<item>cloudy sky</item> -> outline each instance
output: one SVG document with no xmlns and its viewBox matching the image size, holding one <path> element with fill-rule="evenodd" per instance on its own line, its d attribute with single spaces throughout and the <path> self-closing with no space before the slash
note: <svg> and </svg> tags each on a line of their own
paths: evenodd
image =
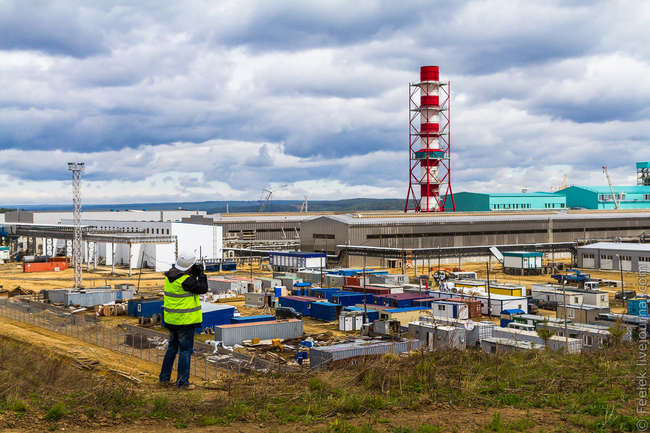
<svg viewBox="0 0 650 433">
<path fill-rule="evenodd" d="M 454 190 L 514 192 L 525 186 L 532 190 L 548 190 L 567 174 L 569 184 L 605 184 L 601 166 L 607 164 L 614 182 L 631 185 L 635 180 L 635 161 L 650 159 L 650 2 L 632 1 L 364 1 L 143 1 L 139 2 L 0 0 L 0 181 L 3 204 L 66 203 L 71 200 L 67 161 L 86 161 L 83 192 L 85 203 L 258 199 L 263 188 L 272 187 L 276 199 L 322 199 L 405 196 L 408 177 L 408 82 L 418 80 L 419 65 L 440 65 L 441 78 L 452 82 L 452 158 Z"/>
</svg>

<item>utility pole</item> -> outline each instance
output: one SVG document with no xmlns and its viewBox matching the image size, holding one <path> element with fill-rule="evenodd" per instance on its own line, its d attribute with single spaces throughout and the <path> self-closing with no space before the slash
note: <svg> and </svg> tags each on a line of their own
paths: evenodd
<svg viewBox="0 0 650 433">
<path fill-rule="evenodd" d="M 85 162 L 68 162 L 68 170 L 72 172 L 72 184 L 73 206 L 73 222 L 74 226 L 73 239 L 73 245 L 72 264 L 74 268 L 74 288 L 80 288 L 82 281 L 81 248 L 82 237 L 81 222 L 81 194 L 80 190 L 81 184 L 81 173 L 85 166 Z"/>
<path fill-rule="evenodd" d="M 491 320 L 491 300 L 490 279 L 490 272 L 491 260 L 491 256 L 488 256 L 488 262 L 486 266 L 487 274 L 487 281 L 486 286 L 488 297 L 488 315 Z"/>
<path fill-rule="evenodd" d="M 567 322 L 568 310 L 566 300 L 566 285 L 567 281 L 566 278 L 563 278 L 563 293 L 564 315 L 564 323 L 565 345 L 565 354 L 568 354 L 568 326 Z"/>
<path fill-rule="evenodd" d="M 363 322 L 364 324 L 368 322 L 367 315 L 367 305 L 366 301 L 367 297 L 366 288 L 366 263 L 367 253 L 365 253 L 363 257 L 364 257 L 363 264 L 363 276 L 364 298 L 364 311 Z"/>
<path fill-rule="evenodd" d="M 623 273 L 622 262 L 621 255 L 617 253 L 617 256 L 619 264 L 620 273 L 621 289 L 621 299 L 625 302 L 624 280 Z"/>
</svg>

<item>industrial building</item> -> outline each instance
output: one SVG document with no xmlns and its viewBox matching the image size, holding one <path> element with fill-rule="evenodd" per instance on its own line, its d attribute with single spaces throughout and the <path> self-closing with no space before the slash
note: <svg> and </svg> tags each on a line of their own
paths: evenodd
<svg viewBox="0 0 650 433">
<path fill-rule="evenodd" d="M 326 252 L 330 255 L 338 255 L 341 249 L 346 249 L 346 256 L 341 258 L 340 265 L 345 266 L 362 266 L 364 255 L 368 255 L 368 266 L 397 267 L 404 258 L 394 258 L 380 259 L 373 256 L 388 248 L 416 249 L 420 248 L 439 249 L 441 256 L 445 248 L 455 249 L 452 257 L 463 254 L 462 248 L 495 245 L 512 245 L 511 250 L 524 248 L 520 244 L 528 244 L 574 242 L 580 239 L 612 239 L 618 237 L 638 238 L 650 229 L 650 212 L 574 212 L 563 210 L 554 212 L 461 214 L 439 213 L 435 215 L 407 214 L 393 215 L 361 214 L 327 215 L 302 221 L 300 235 L 301 250 Z M 559 250 L 559 246 L 549 246 L 546 251 Z M 444 251 L 445 256 L 449 256 L 449 252 Z M 414 257 L 405 257 L 410 261 Z M 373 251 L 368 249 L 379 247 Z"/>
<path fill-rule="evenodd" d="M 150 267 L 160 272 L 168 270 L 176 259 L 177 251 L 193 250 L 197 256 L 206 259 L 222 259 L 222 233 L 220 227 L 176 222 L 113 221 L 109 220 L 84 220 L 84 224 L 102 231 L 114 231 L 126 233 L 140 233 L 148 235 L 167 235 L 176 237 L 176 244 L 124 244 L 98 243 L 96 253 L 99 259 L 107 265 L 118 264 L 127 266 L 131 268 Z M 87 261 L 93 260 L 90 256 L 93 252 L 85 242 L 83 250 Z M 72 221 L 63 220 L 63 224 L 72 224 Z"/>
<path fill-rule="evenodd" d="M 456 210 L 461 212 L 482 211 L 496 211 L 547 210 L 556 210 L 566 208 L 566 197 L 560 194 L 541 192 L 503 193 L 485 193 L 462 192 L 453 194 L 456 206 Z"/>
<path fill-rule="evenodd" d="M 566 198 L 566 204 L 568 208 L 599 209 L 615 209 L 617 204 L 611 191 L 613 190 L 620 209 L 650 209 L 650 185 L 637 185 L 635 186 L 613 186 L 611 190 L 609 186 L 571 186 L 557 192 L 558 195 L 564 195 Z"/>
<path fill-rule="evenodd" d="M 599 242 L 577 248 L 577 262 L 579 267 L 606 270 L 621 270 L 629 272 L 650 271 L 650 244 L 634 243 L 606 242 Z"/>
<path fill-rule="evenodd" d="M 98 211 L 86 210 L 81 212 L 81 220 L 82 224 L 86 224 L 87 220 L 120 221 L 177 222 L 187 217 L 205 215 L 206 211 L 182 210 L 138 210 L 132 209 L 130 210 Z M 72 220 L 73 216 L 73 211 L 31 211 L 18 210 L 14 211 L 9 211 L 4 214 L 5 222 L 10 223 L 53 224 L 59 224 L 64 220 Z"/>
</svg>

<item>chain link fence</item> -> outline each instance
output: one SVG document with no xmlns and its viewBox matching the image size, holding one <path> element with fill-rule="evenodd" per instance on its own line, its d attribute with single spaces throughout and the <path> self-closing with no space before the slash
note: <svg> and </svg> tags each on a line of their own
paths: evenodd
<svg viewBox="0 0 650 433">
<path fill-rule="evenodd" d="M 125 355 L 161 365 L 167 346 L 168 332 L 125 324 L 111 327 L 103 324 L 93 315 L 88 315 L 86 310 L 76 313 L 67 311 L 51 305 L 27 299 L 0 299 L 0 316 L 44 329 Z M 208 381 L 221 379 L 226 375 L 238 374 L 278 372 L 286 373 L 301 372 L 299 368 L 273 362 L 254 356 L 249 356 L 224 349 L 218 350 L 212 345 L 196 341 L 192 355 L 191 376 Z"/>
</svg>

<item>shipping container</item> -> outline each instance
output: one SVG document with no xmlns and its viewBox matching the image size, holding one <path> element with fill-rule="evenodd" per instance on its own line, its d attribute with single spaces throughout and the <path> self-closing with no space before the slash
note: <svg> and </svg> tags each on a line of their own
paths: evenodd
<svg viewBox="0 0 650 433">
<path fill-rule="evenodd" d="M 163 305 L 163 299 L 132 299 L 128 301 L 128 316 L 151 318 L 155 314 L 161 314 Z"/>
<path fill-rule="evenodd" d="M 391 341 L 379 340 L 359 340 L 352 342 L 320 347 L 315 347 L 310 350 L 310 368 L 324 368 L 337 361 L 349 360 L 354 358 L 375 357 L 390 353 L 396 354 L 405 353 L 416 350 L 421 346 L 418 340 Z"/>
<path fill-rule="evenodd" d="M 358 304 L 363 303 L 365 298 L 366 304 L 370 304 L 374 303 L 373 295 L 366 294 L 362 293 L 346 292 L 342 292 L 331 295 L 331 302 L 343 305 L 344 306 L 350 306 Z"/>
<path fill-rule="evenodd" d="M 336 304 L 328 302 L 313 302 L 310 309 L 309 316 L 315 319 L 327 321 L 329 322 L 336 321 L 340 312 L 342 308 L 341 304 Z"/>
<path fill-rule="evenodd" d="M 233 317 L 231 320 L 231 324 L 254 323 L 256 322 L 275 321 L 276 317 L 272 315 L 255 315 L 253 316 L 245 316 Z"/>
<path fill-rule="evenodd" d="M 231 346 L 236 344 L 240 344 L 245 340 L 251 340 L 256 337 L 262 340 L 269 340 L 277 338 L 284 339 L 290 339 L 301 338 L 303 335 L 303 321 L 294 319 L 277 321 L 269 321 L 238 324 L 222 325 L 214 327 L 214 337 L 216 341 L 221 341 L 224 345 Z"/>
<path fill-rule="evenodd" d="M 322 301 L 323 299 L 311 297 L 301 296 L 285 296 L 278 298 L 278 304 L 283 307 L 290 307 L 297 311 L 305 316 L 310 315 L 311 304 L 316 301 Z"/>
<path fill-rule="evenodd" d="M 195 329 L 195 333 L 200 333 L 205 330 L 214 328 L 214 327 L 219 325 L 230 324 L 231 320 L 234 316 L 235 310 L 234 306 L 223 304 L 216 304 L 204 302 L 201 302 L 202 314 L 203 320 L 201 326 Z M 165 327 L 164 316 L 164 309 L 163 307 L 162 322 L 162 327 Z"/>
<path fill-rule="evenodd" d="M 419 293 L 401 293 L 399 294 L 392 294 L 377 296 L 374 297 L 374 300 L 377 305 L 381 305 L 394 307 L 398 308 L 409 307 L 413 306 L 413 300 L 418 299 L 423 299 L 429 297 Z"/>
<path fill-rule="evenodd" d="M 648 303 L 647 299 L 641 298 L 636 298 L 632 299 L 627 299 L 627 314 L 632 315 L 644 317 L 648 317 Z"/>
<path fill-rule="evenodd" d="M 302 252 L 294 251 L 292 252 L 273 252 L 269 253 L 270 259 L 270 263 L 274 270 L 281 271 L 297 271 L 303 269 L 318 269 L 326 267 L 326 253 Z"/>
<path fill-rule="evenodd" d="M 69 265 L 67 262 L 36 262 L 34 263 L 24 263 L 23 268 L 23 272 L 27 273 L 36 272 L 53 272 L 62 271 L 67 269 Z"/>
</svg>

